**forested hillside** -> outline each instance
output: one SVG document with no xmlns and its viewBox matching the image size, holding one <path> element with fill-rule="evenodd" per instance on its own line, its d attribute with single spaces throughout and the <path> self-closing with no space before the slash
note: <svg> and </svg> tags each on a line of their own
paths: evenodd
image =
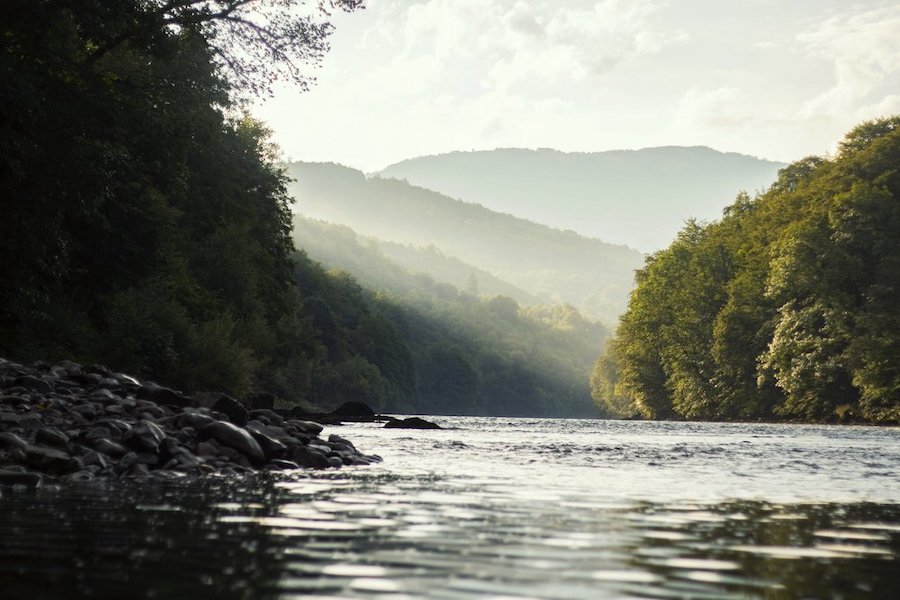
<svg viewBox="0 0 900 600">
<path fill-rule="evenodd" d="M 463 202 L 395 180 L 368 178 L 361 172 L 334 164 L 292 163 L 286 171 L 295 180 L 288 188 L 297 200 L 297 211 L 306 216 L 348 226 L 360 234 L 386 241 L 423 247 L 435 246 L 444 254 L 480 268 L 540 299 L 547 304 L 570 303 L 587 316 L 612 324 L 624 308 L 627 295 L 633 284 L 633 272 L 641 263 L 642 255 L 631 249 L 580 236 L 570 231 L 562 231 L 505 214 L 490 211 L 479 205 Z"/>
<path fill-rule="evenodd" d="M 540 299 L 506 282 L 479 268 L 443 254 L 440 250 L 433 246 L 423 248 L 359 236 L 349 227 L 306 218 L 297 213 L 294 217 L 294 236 L 297 246 L 305 249 L 327 268 L 336 268 L 350 272 L 365 287 L 402 294 L 418 291 L 423 285 L 448 284 L 456 289 L 476 295 L 506 295 L 524 305 L 536 305 L 541 303 Z"/>
<path fill-rule="evenodd" d="M 614 339 L 595 367 L 591 387 L 598 402 L 619 416 L 640 416 L 644 418 L 854 420 L 893 422 L 900 420 L 900 134 L 900 116 L 862 124 L 847 134 L 834 157 L 807 157 L 781 170 L 772 188 L 754 199 L 740 194 L 721 220 L 705 226 L 689 222 L 669 247 L 648 257 Z"/>
<path fill-rule="evenodd" d="M 572 306 L 542 307 L 520 307 L 510 296 L 479 296 L 398 266 L 374 245 L 359 238 L 348 228 L 295 216 L 295 243 L 332 270 L 325 274 L 313 267 L 301 279 L 301 288 L 308 293 L 303 309 L 325 341 L 327 359 L 312 376 L 317 395 L 337 399 L 362 399 L 379 408 L 438 414 L 593 416 L 601 414 L 591 400 L 588 379 L 592 362 L 602 347 L 608 332 L 601 325 L 585 320 Z"/>
<path fill-rule="evenodd" d="M 308 386 L 295 371 L 311 371 L 317 334 L 298 315 L 299 293 L 294 283 L 288 197 L 263 127 L 242 114 L 235 98 L 266 92 L 276 76 L 307 85 L 301 66 L 318 61 L 327 49 L 328 9 L 355 7 L 354 0 L 322 1 L 312 17 L 296 13 L 289 1 L 272 2 L 249 15 L 247 3 L 228 0 L 205 2 L 146 0 L 10 0 L 3 3 L 0 37 L 0 188 L 3 215 L 0 219 L 0 355 L 20 360 L 73 358 L 81 362 L 102 361 L 110 366 L 191 389 L 210 388 L 241 394 L 263 388 L 287 397 L 302 397 Z M 250 34 L 261 23 L 266 31 Z"/>
<path fill-rule="evenodd" d="M 734 153 L 724 153 L 705 147 L 660 147 L 637 150 L 621 150 L 588 153 L 551 150 L 501 149 L 486 151 L 458 152 L 414 158 L 392 165 L 377 173 L 381 177 L 396 178 L 456 198 L 562 229 L 571 229 L 583 235 L 629 246 L 647 252 L 663 248 L 688 218 L 710 220 L 719 216 L 722 207 L 740 190 L 759 191 L 773 182 L 777 171 L 783 164 Z"/>
</svg>

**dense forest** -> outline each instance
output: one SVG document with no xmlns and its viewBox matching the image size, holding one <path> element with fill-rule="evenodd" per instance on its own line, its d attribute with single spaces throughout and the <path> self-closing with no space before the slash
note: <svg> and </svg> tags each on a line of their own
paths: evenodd
<svg viewBox="0 0 900 600">
<path fill-rule="evenodd" d="M 772 183 L 783 164 L 735 153 L 723 153 L 707 147 L 684 147 L 671 146 L 634 150 L 616 150 L 601 152 L 565 152 L 544 148 L 535 150 L 515 148 L 450 153 L 412 158 L 389 166 L 374 175 L 380 177 L 401 179 L 448 196 L 479 204 L 491 210 L 508 213 L 557 228 L 574 230 L 582 235 L 627 245 L 644 252 L 655 251 L 667 245 L 683 222 L 690 217 L 713 219 L 719 215 L 723 198 L 730 198 L 739 190 L 761 190 Z"/>
<path fill-rule="evenodd" d="M 461 201 L 397 180 L 366 176 L 360 171 L 334 164 L 297 162 L 288 165 L 287 173 L 296 180 L 290 184 L 289 191 L 297 200 L 297 210 L 308 217 L 348 226 L 361 235 L 384 241 L 425 248 L 433 245 L 443 254 L 487 272 L 548 304 L 571 304 L 588 317 L 612 324 L 625 308 L 628 294 L 633 285 L 634 270 L 642 264 L 643 254 L 627 247 L 608 243 L 487 209 L 477 204 Z M 385 248 L 385 252 L 397 256 L 399 252 Z"/>
<path fill-rule="evenodd" d="M 669 247 L 650 256 L 637 275 L 637 284 L 613 341 L 596 364 L 592 378 L 593 394 L 599 403 L 620 417 L 711 419 L 773 419 L 900 422 L 900 137 L 900 116 L 863 123 L 848 133 L 833 157 L 807 157 L 781 170 L 775 184 L 754 199 L 741 193 L 720 220 L 707 224 L 689 222 Z"/>
<path fill-rule="evenodd" d="M 583 317 L 572 306 L 522 306 L 506 295 L 482 295 L 435 280 L 429 274 L 404 269 L 381 252 L 376 244 L 360 238 L 347 227 L 307 219 L 295 216 L 295 243 L 330 269 L 324 279 L 320 269 L 313 268 L 315 283 L 304 278 L 301 287 L 309 295 L 303 307 L 326 342 L 330 363 L 321 365 L 313 377 L 323 397 L 364 399 L 375 406 L 436 414 L 596 416 L 600 413 L 592 403 L 588 382 L 591 366 L 608 334 L 604 327 Z"/>
</svg>

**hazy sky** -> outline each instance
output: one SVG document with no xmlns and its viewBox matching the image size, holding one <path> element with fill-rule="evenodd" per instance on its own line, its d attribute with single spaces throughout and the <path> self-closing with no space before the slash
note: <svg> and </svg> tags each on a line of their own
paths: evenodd
<svg viewBox="0 0 900 600">
<path fill-rule="evenodd" d="M 829 151 L 845 131 L 862 120 L 900 112 L 900 3 L 895 0 L 731 0 L 369 0 L 367 10 L 337 18 L 331 53 L 317 73 L 318 84 L 305 94 L 285 87 L 254 112 L 275 130 L 275 139 L 288 159 L 337 162 L 371 172 L 408 157 L 451 151 L 503 147 L 549 147 L 570 151 L 594 151 L 667 145 L 701 145 L 784 161 Z"/>
</svg>

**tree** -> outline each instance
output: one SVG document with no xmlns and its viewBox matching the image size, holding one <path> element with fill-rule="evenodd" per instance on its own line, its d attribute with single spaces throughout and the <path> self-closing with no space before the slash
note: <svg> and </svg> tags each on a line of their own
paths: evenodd
<svg viewBox="0 0 900 600">
<path fill-rule="evenodd" d="M 595 398 L 621 415 L 634 406 L 644 417 L 742 418 L 778 416 L 808 420 L 861 419 L 883 422 L 900 421 L 900 252 L 900 168 L 900 116 L 864 123 L 847 134 L 835 158 L 806 157 L 782 170 L 771 188 L 753 200 L 744 194 L 724 211 L 722 220 L 701 226 L 690 222 L 668 248 L 651 256 L 641 271 L 616 336 L 597 363 L 592 382 Z"/>
</svg>

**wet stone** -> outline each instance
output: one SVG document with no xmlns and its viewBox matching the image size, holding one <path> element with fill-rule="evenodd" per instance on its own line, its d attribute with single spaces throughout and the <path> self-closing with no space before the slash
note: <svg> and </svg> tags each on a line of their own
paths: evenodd
<svg viewBox="0 0 900 600">
<path fill-rule="evenodd" d="M 38 393 L 48 393 L 53 391 L 53 385 L 44 379 L 30 375 L 24 375 L 14 379 L 14 385 L 19 386 Z"/>
<path fill-rule="evenodd" d="M 293 419 L 285 421 L 285 425 L 292 426 L 302 432 L 315 436 L 316 436 L 323 431 L 324 427 L 318 423 L 307 421 Z"/>
<path fill-rule="evenodd" d="M 70 472 L 78 468 L 78 462 L 67 453 L 59 450 L 43 446 L 31 445 L 23 449 L 25 456 L 25 461 L 27 465 L 36 470 L 58 474 L 62 474 Z"/>
<path fill-rule="evenodd" d="M 272 411 L 270 398 L 254 404 L 253 416 L 241 402 L 222 393 L 206 393 L 205 406 L 187 406 L 191 401 L 183 393 L 149 382 L 143 384 L 126 375 L 95 365 L 86 369 L 74 363 L 43 364 L 28 368 L 0 358 L 0 471 L 11 486 L 36 485 L 45 482 L 79 483 L 94 479 L 155 477 L 165 479 L 209 473 L 240 475 L 258 469 L 330 468 L 348 464 L 365 464 L 375 459 L 359 454 L 351 442 L 333 435 L 326 441 L 318 438 L 323 426 L 302 418 L 285 421 L 284 412 Z"/>
<path fill-rule="evenodd" d="M 254 462 L 259 463 L 265 462 L 265 456 L 260 446 L 247 431 L 231 423 L 223 421 L 217 421 L 202 428 L 199 432 L 203 435 L 215 439 L 224 446 L 230 447 L 242 453 Z"/>
<path fill-rule="evenodd" d="M 135 425 L 122 436 L 122 444 L 137 451 L 156 452 L 159 445 L 165 437 L 165 434 L 159 426 L 153 423 L 146 421 L 141 421 Z"/>
<path fill-rule="evenodd" d="M 122 457 L 128 453 L 128 450 L 123 446 L 106 438 L 101 438 L 93 442 L 93 446 L 97 451 L 113 458 L 117 458 Z"/>
<path fill-rule="evenodd" d="M 11 432 L 0 432 L 0 449 L 22 449 L 30 445 L 26 441 L 19 436 Z"/>
<path fill-rule="evenodd" d="M 67 450 L 70 448 L 71 444 L 69 438 L 63 433 L 55 429 L 49 428 L 42 428 L 37 430 L 35 437 L 35 442 L 62 449 Z"/>
<path fill-rule="evenodd" d="M 283 426 L 285 421 L 282 416 L 270 409 L 256 409 L 250 411 L 250 417 L 255 419 L 264 420 L 265 425 Z"/>
<path fill-rule="evenodd" d="M 9 486 L 20 485 L 28 487 L 36 487 L 40 486 L 43 480 L 43 476 L 39 473 L 15 470 L 5 468 L 0 470 L 0 486 Z"/>
<path fill-rule="evenodd" d="M 283 459 L 272 459 L 266 466 L 271 469 L 276 470 L 288 470 L 299 469 L 300 467 L 298 464 L 292 461 Z"/>
</svg>

